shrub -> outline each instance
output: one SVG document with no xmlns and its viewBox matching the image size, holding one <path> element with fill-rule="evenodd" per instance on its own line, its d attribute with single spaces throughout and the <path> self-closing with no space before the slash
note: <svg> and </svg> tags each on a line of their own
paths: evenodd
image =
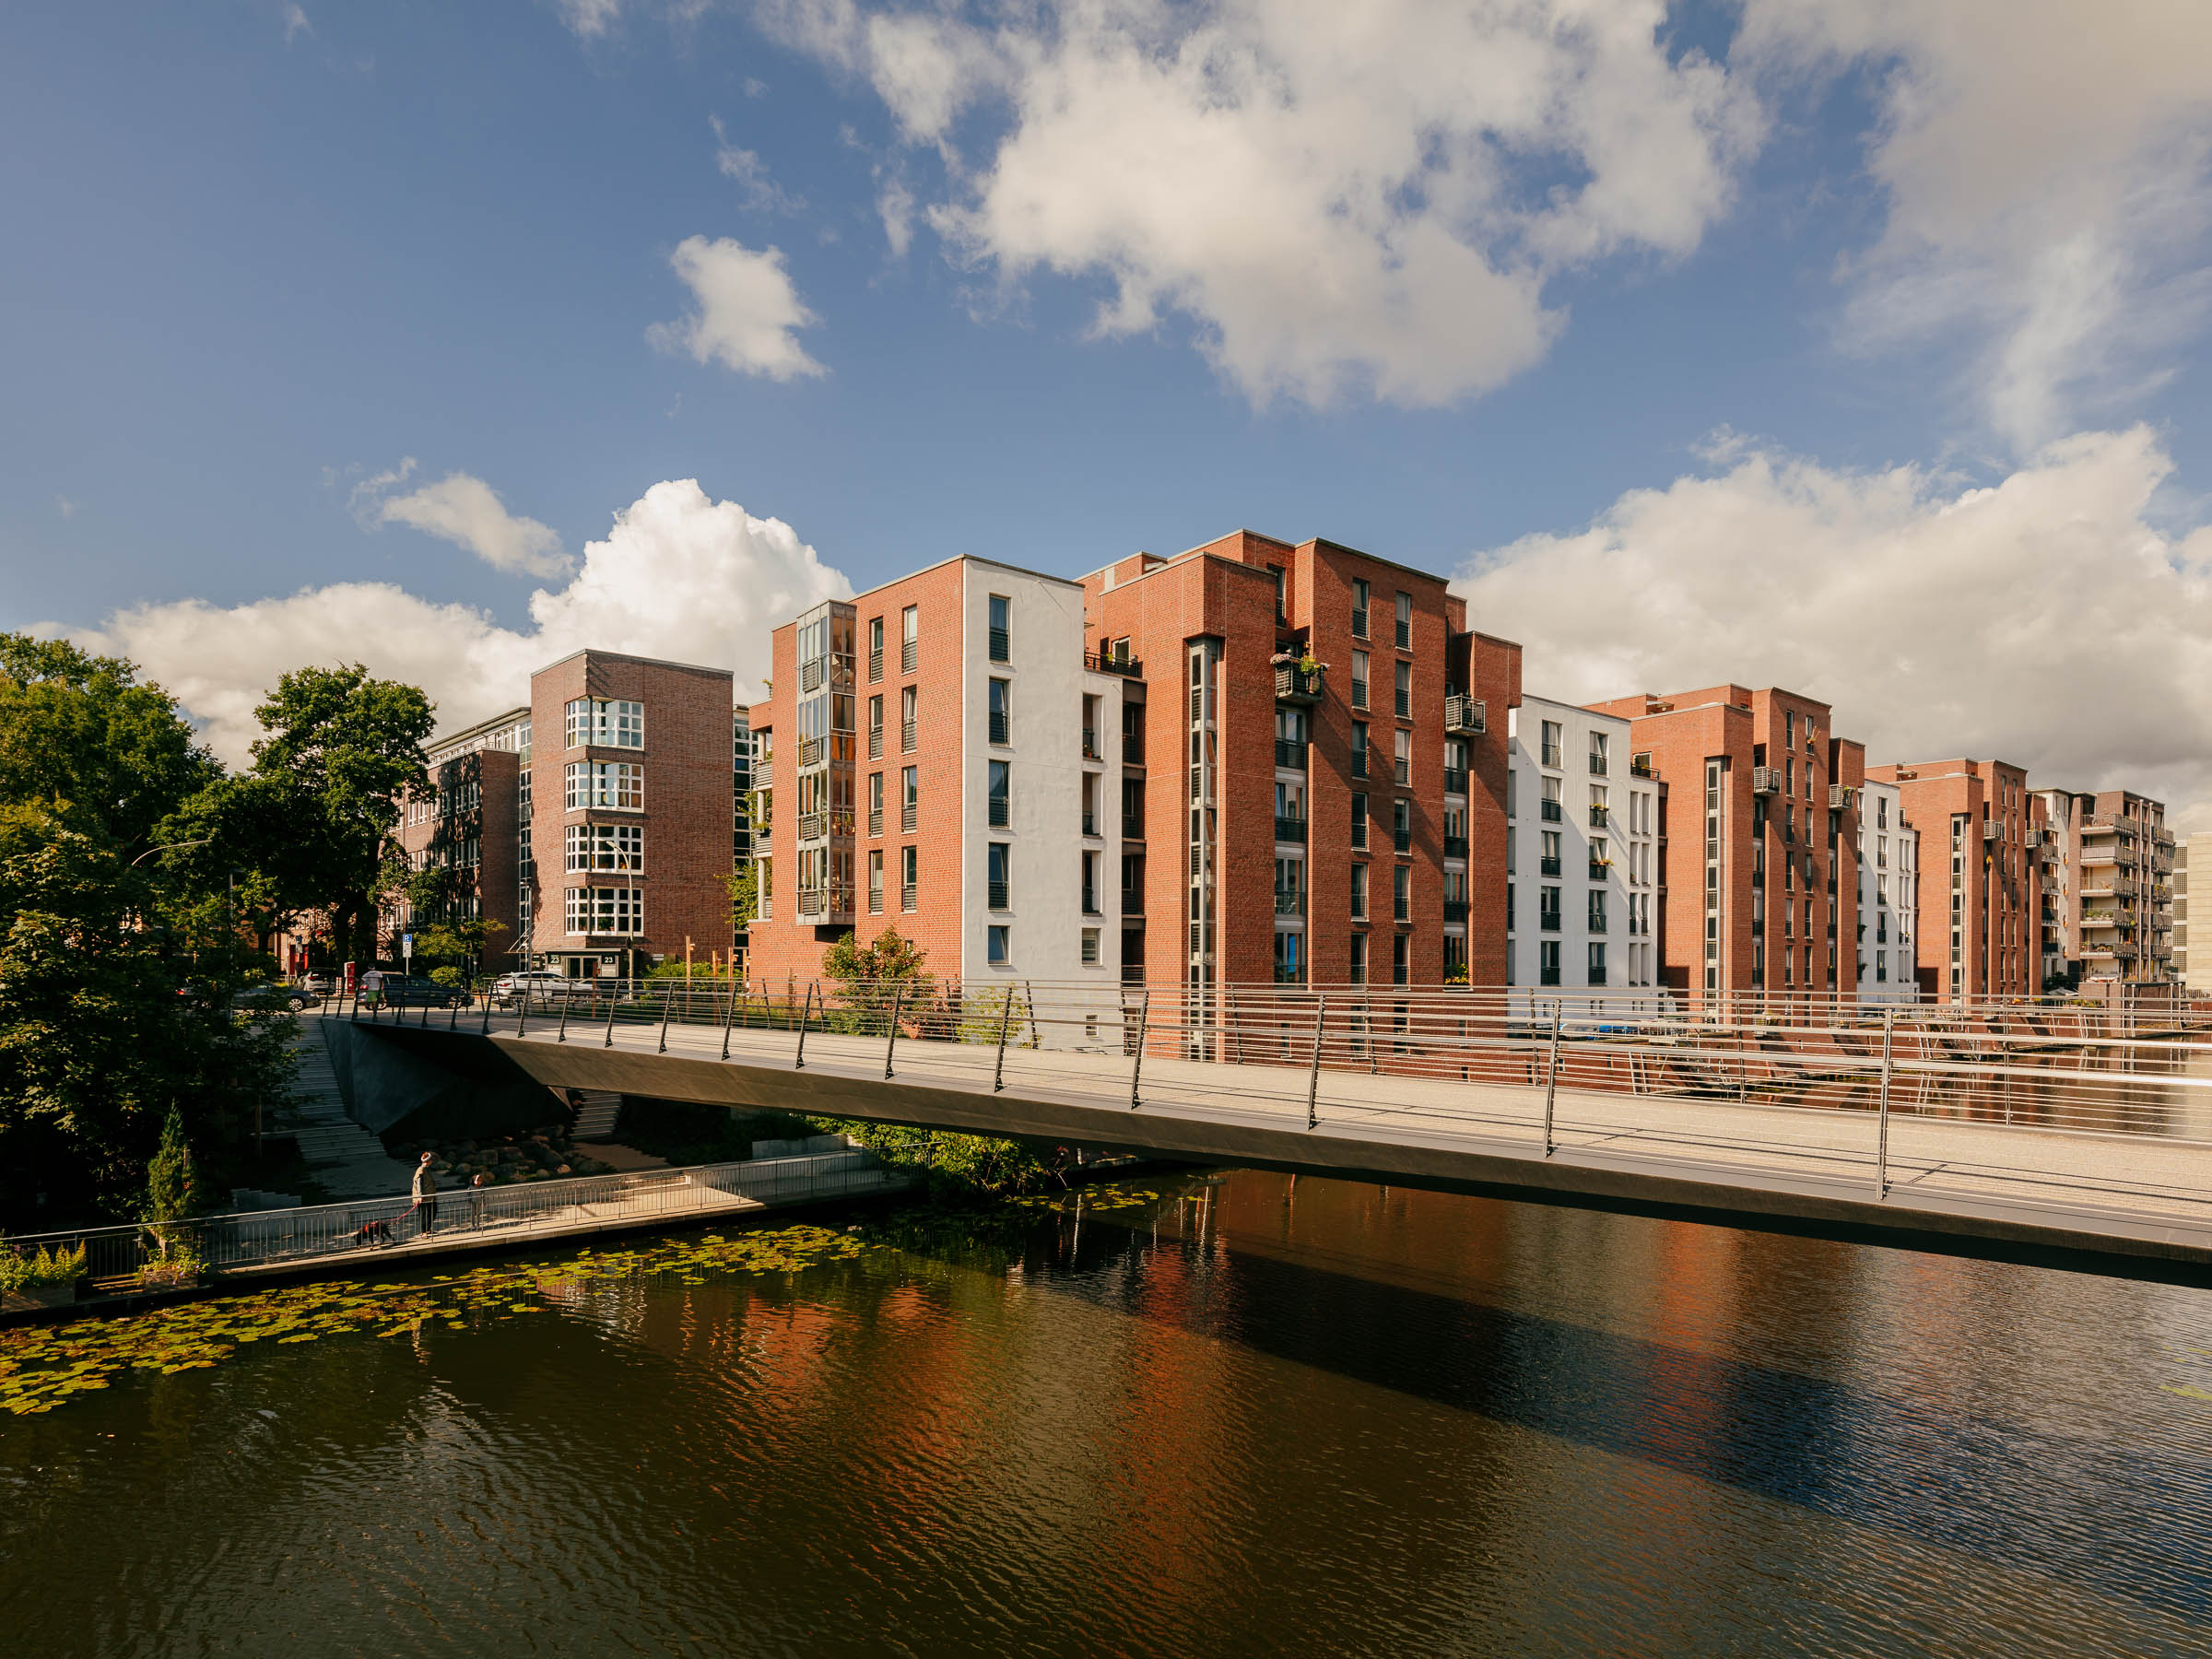
<svg viewBox="0 0 2212 1659">
<path fill-rule="evenodd" d="M 87 1253 L 82 1246 L 70 1253 L 55 1248 L 42 1249 L 34 1254 L 21 1253 L 0 1246 L 0 1290 L 15 1290 L 28 1288 L 73 1283 L 86 1273 Z"/>
</svg>

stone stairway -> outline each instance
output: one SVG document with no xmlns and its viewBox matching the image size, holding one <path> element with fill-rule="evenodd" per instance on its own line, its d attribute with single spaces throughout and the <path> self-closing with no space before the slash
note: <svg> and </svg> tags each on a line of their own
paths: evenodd
<svg viewBox="0 0 2212 1659">
<path fill-rule="evenodd" d="M 575 1091 L 580 1098 L 571 1136 L 578 1142 L 605 1142 L 613 1138 L 621 1103 L 621 1095 L 615 1091 L 583 1089 Z"/>
<path fill-rule="evenodd" d="M 315 1180 L 335 1199 L 400 1194 L 408 1192 L 413 1171 L 388 1155 L 379 1138 L 346 1115 L 322 1031 L 322 1016 L 311 1013 L 300 1018 L 295 1043 L 295 1085 L 300 1098 L 292 1133 Z"/>
</svg>

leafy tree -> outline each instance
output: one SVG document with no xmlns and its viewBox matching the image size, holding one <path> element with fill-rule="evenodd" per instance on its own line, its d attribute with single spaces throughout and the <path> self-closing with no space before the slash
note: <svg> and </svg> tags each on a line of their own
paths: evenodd
<svg viewBox="0 0 2212 1659">
<path fill-rule="evenodd" d="M 933 993 L 933 982 L 925 968 L 926 952 L 892 929 L 888 928 L 864 946 L 849 931 L 823 955 L 823 971 L 827 977 L 843 982 L 839 997 L 846 1015 L 844 1022 L 856 1031 L 876 1029 L 877 1015 L 887 1016 L 894 1002 L 918 1012 Z M 825 987 L 825 1006 L 830 994 Z"/>
<path fill-rule="evenodd" d="M 135 665 L 122 659 L 94 655 L 65 641 L 40 641 L 20 633 L 0 633 L 0 802 L 40 805 L 60 824 L 106 839 L 134 855 L 156 842 L 151 831 L 178 806 L 220 776 L 220 769 L 160 687 L 138 683 Z"/>
<path fill-rule="evenodd" d="M 747 860 L 736 865 L 724 879 L 730 900 L 730 912 L 733 924 L 740 929 L 749 926 L 758 919 L 759 878 L 759 866 L 756 861 Z"/>
<path fill-rule="evenodd" d="M 171 1104 L 164 1120 L 159 1144 L 148 1166 L 143 1218 L 152 1223 L 185 1219 L 200 1210 L 200 1197 L 191 1152 L 179 1108 Z"/>
<path fill-rule="evenodd" d="M 433 727 L 434 707 L 418 688 L 371 677 L 360 664 L 335 668 L 306 667 L 286 675 L 255 714 L 268 735 L 253 744 L 253 776 L 281 791 L 281 815 L 296 839 L 287 897 L 301 907 L 329 905 L 334 938 L 340 955 L 369 960 L 375 956 L 377 903 L 388 837 L 399 821 L 404 800 L 427 796 L 430 787 L 423 744 Z"/>
</svg>

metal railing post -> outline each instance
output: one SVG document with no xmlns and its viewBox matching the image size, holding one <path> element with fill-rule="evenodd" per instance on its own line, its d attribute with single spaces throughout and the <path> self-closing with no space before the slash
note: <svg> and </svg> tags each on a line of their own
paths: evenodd
<svg viewBox="0 0 2212 1659">
<path fill-rule="evenodd" d="M 565 987 L 561 1000 L 561 1008 L 557 1033 L 557 1041 L 566 1043 L 566 1030 L 571 999 Z"/>
<path fill-rule="evenodd" d="M 458 1014 L 461 1003 L 457 1000 L 450 1005 L 449 1020 L 449 1030 L 457 1030 Z"/>
<path fill-rule="evenodd" d="M 1003 1088 L 1004 1060 L 1014 999 L 1010 985 L 1006 992 L 994 1067 L 994 1092 L 1001 1092 Z"/>
<path fill-rule="evenodd" d="M 1889 1103 L 1892 1074 L 1892 1040 L 1894 1026 L 1894 1009 L 1885 1008 L 1884 1015 L 1881 1080 L 1879 1096 L 1876 1184 L 1877 1201 L 1886 1201 L 1887 1184 L 1887 1159 Z"/>
<path fill-rule="evenodd" d="M 893 1065 L 898 1031 L 899 1015 L 902 1006 L 904 984 L 902 980 L 895 987 L 894 1003 L 889 1016 L 884 1075 L 887 1081 L 894 1077 Z"/>
<path fill-rule="evenodd" d="M 1309 1132 L 1317 1127 L 1317 1095 L 1327 998 L 1324 993 L 1319 999 L 1316 1015 L 1309 1084 L 1308 1119 Z"/>
<path fill-rule="evenodd" d="M 489 990 L 486 992 L 480 1031 L 480 1035 L 488 1037 L 492 1008 L 492 995 Z"/>
<path fill-rule="evenodd" d="M 1030 981 L 1024 980 L 1024 998 L 1030 1029 L 1030 1047 L 1034 1051 L 1040 1050 L 1041 1045 L 1038 1024 L 1035 1001 Z"/>
<path fill-rule="evenodd" d="M 1132 1077 L 1130 1108 L 1134 1112 L 1141 1106 L 1140 1083 L 1148 1017 L 1149 986 L 1144 989 L 1141 1002 Z"/>
<path fill-rule="evenodd" d="M 603 1047 L 611 1048 L 612 1044 L 615 1021 L 619 1000 L 618 980 L 616 989 L 609 993 L 609 1008 L 603 1038 Z"/>
<path fill-rule="evenodd" d="M 807 1027 L 815 988 L 811 982 L 806 991 L 806 996 L 798 1030 L 798 1037 L 794 1060 L 794 1069 L 803 1069 L 805 1065 L 804 1054 Z"/>
<path fill-rule="evenodd" d="M 657 1053 L 665 1053 L 667 1029 L 675 994 L 672 985 L 664 994 L 664 1016 L 661 1023 Z"/>
<path fill-rule="evenodd" d="M 518 1006 L 518 1018 L 515 1036 L 519 1039 L 524 1036 L 531 988 L 525 981 L 523 998 Z"/>
<path fill-rule="evenodd" d="M 721 1057 L 724 1062 L 728 1059 L 732 1027 L 739 993 L 739 982 L 733 976 L 729 989 L 723 1035 Z"/>
<path fill-rule="evenodd" d="M 1544 1156 L 1547 1159 L 1553 1154 L 1556 1091 L 1561 1022 L 1562 1000 L 1555 999 L 1547 1069 L 1544 1122 Z"/>
</svg>

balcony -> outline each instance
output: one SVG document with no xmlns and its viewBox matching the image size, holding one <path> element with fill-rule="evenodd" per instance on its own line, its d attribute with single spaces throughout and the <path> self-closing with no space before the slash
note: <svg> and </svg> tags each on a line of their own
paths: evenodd
<svg viewBox="0 0 2212 1659">
<path fill-rule="evenodd" d="M 1590 915 L 1587 920 L 1587 931 L 1594 935 L 1602 935 L 1608 932 L 1608 917 L 1602 913 Z"/>
<path fill-rule="evenodd" d="M 1146 838 L 1144 818 L 1141 814 L 1124 812 L 1122 816 L 1122 835 L 1124 840 L 1142 840 Z"/>
<path fill-rule="evenodd" d="M 1587 880 L 1601 882 L 1608 880 L 1612 865 L 1610 860 L 1592 859 L 1587 862 L 1586 870 Z"/>
<path fill-rule="evenodd" d="M 1102 754 L 1099 747 L 1095 727 L 1081 727 L 1081 753 L 1084 759 L 1094 761 L 1102 761 Z"/>
<path fill-rule="evenodd" d="M 2084 845 L 2078 855 L 2077 862 L 2085 866 L 2116 865 L 2118 861 L 2117 853 L 2112 847 L 2095 848 Z"/>
<path fill-rule="evenodd" d="M 1010 826 L 1010 797 L 1004 795 L 994 795 L 989 798 L 987 820 L 991 828 L 1006 828 Z"/>
<path fill-rule="evenodd" d="M 828 835 L 828 813 L 818 811 L 797 815 L 797 839 L 802 843 L 825 840 Z"/>
<path fill-rule="evenodd" d="M 1140 733 L 1124 732 L 1122 749 L 1122 759 L 1124 765 L 1142 766 L 1145 762 L 1143 736 Z"/>
<path fill-rule="evenodd" d="M 1088 809 L 1082 812 L 1082 835 L 1088 838 L 1094 838 L 1099 835 L 1096 814 Z"/>
<path fill-rule="evenodd" d="M 1853 787 L 1839 784 L 1830 784 L 1829 791 L 1829 806 L 1830 810 L 1841 811 L 1851 809 L 1854 805 L 1857 792 Z"/>
<path fill-rule="evenodd" d="M 1594 804 L 1588 808 L 1590 828 L 1602 830 L 1607 827 L 1609 820 L 1609 807 L 1601 804 Z"/>
<path fill-rule="evenodd" d="M 916 671 L 918 665 L 918 639 L 902 640 L 901 648 L 901 674 L 911 674 Z"/>
<path fill-rule="evenodd" d="M 1447 834 L 1443 838 L 1443 856 L 1447 858 L 1465 858 L 1468 854 L 1468 837 Z"/>
<path fill-rule="evenodd" d="M 1278 738 L 1275 739 L 1275 762 L 1277 768 L 1302 771 L 1307 769 L 1307 751 L 1304 743 Z"/>
<path fill-rule="evenodd" d="M 1443 919 L 1446 924 L 1465 924 L 1468 919 L 1469 900 L 1447 899 L 1443 902 Z"/>
<path fill-rule="evenodd" d="M 2137 829 L 2136 822 L 2122 816 L 2112 814 L 2090 815 L 2082 820 L 2083 834 L 2115 834 L 2132 840 L 2136 836 Z"/>
<path fill-rule="evenodd" d="M 1562 872 L 1562 859 L 1559 856 L 1541 856 L 1539 862 L 1541 877 L 1559 878 Z"/>
<path fill-rule="evenodd" d="M 1445 794 L 1465 794 L 1467 787 L 1467 771 L 1463 769 L 1446 768 L 1443 774 Z"/>
<path fill-rule="evenodd" d="M 1542 821 L 1557 823 L 1563 821 L 1563 806 L 1559 799 L 1547 797 L 1541 802 L 1540 817 Z"/>
<path fill-rule="evenodd" d="M 1997 819 L 1985 819 L 1982 825 L 1982 839 L 1986 843 L 2001 841 L 2004 834 L 2004 823 Z"/>
<path fill-rule="evenodd" d="M 1087 670 L 1121 676 L 1131 678 L 1142 678 L 1142 664 L 1134 659 L 1104 653 L 1085 653 L 1084 665 Z"/>
<path fill-rule="evenodd" d="M 1138 917 L 1144 914 L 1143 897 L 1141 891 L 1124 888 L 1122 891 L 1122 913 L 1124 917 Z"/>
<path fill-rule="evenodd" d="M 1561 920 L 1560 913 L 1557 909 L 1540 911 L 1538 924 L 1540 931 L 1556 933 L 1561 931 Z"/>
<path fill-rule="evenodd" d="M 1275 818 L 1275 837 L 1277 843 L 1303 843 L 1306 840 L 1306 819 L 1302 817 L 1296 817 L 1277 815 Z"/>
<path fill-rule="evenodd" d="M 854 895 L 849 883 L 829 887 L 801 888 L 798 892 L 798 912 L 801 919 L 830 921 L 852 919 Z"/>
<path fill-rule="evenodd" d="M 1010 746 L 1010 716 L 1006 711 L 992 711 L 988 716 L 989 743 L 997 746 Z"/>
<path fill-rule="evenodd" d="M 993 627 L 988 629 L 988 640 L 989 657 L 992 662 L 1003 664 L 1010 663 L 1010 641 L 1008 629 Z"/>
<path fill-rule="evenodd" d="M 1783 769 L 1755 766 L 1751 770 L 1751 787 L 1753 794 L 1777 794 L 1782 792 L 1783 785 Z"/>
<path fill-rule="evenodd" d="M 800 740 L 798 766 L 803 770 L 821 763 L 823 747 L 821 738 L 806 737 Z"/>
<path fill-rule="evenodd" d="M 1297 916 L 1303 914 L 1303 896 L 1301 891 L 1295 889 L 1275 891 L 1275 913 L 1279 916 Z"/>
<path fill-rule="evenodd" d="M 1304 705 L 1317 704 L 1322 699 L 1323 675 L 1318 667 L 1311 671 L 1303 670 L 1295 663 L 1275 664 L 1275 695 L 1277 701 Z"/>
<path fill-rule="evenodd" d="M 1590 775 L 1602 777 L 1608 775 L 1608 758 L 1606 752 L 1593 749 L 1588 756 L 1588 768 Z"/>
<path fill-rule="evenodd" d="M 1487 705 L 1483 700 L 1454 693 L 1444 700 L 1444 726 L 1449 734 L 1483 735 L 1487 730 Z"/>
<path fill-rule="evenodd" d="M 910 801 L 902 805 L 900 815 L 900 827 L 903 833 L 913 833 L 917 828 L 918 811 L 918 803 Z"/>
<path fill-rule="evenodd" d="M 1647 751 L 1631 757 L 1630 772 L 1631 777 L 1646 779 L 1656 779 L 1657 773 L 1650 755 Z"/>
</svg>

